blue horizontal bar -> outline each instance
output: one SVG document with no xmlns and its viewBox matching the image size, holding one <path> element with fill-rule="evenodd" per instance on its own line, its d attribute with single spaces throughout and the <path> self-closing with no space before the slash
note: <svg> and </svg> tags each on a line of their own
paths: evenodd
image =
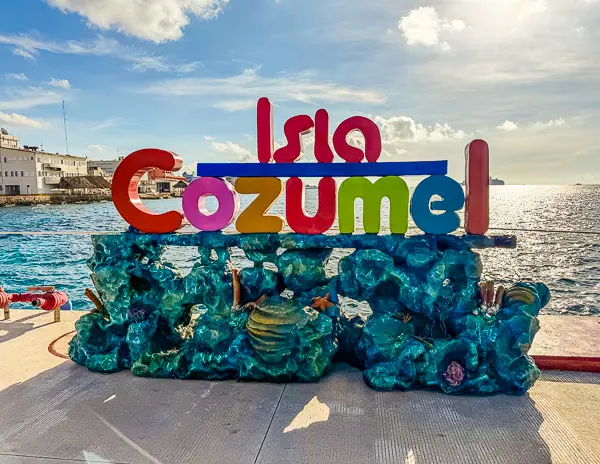
<svg viewBox="0 0 600 464">
<path fill-rule="evenodd" d="M 372 177 L 428 175 L 447 175 L 448 161 L 438 161 L 385 162 L 361 163 L 197 163 L 197 175 L 201 177 L 328 177 L 348 177 L 359 176 Z"/>
</svg>

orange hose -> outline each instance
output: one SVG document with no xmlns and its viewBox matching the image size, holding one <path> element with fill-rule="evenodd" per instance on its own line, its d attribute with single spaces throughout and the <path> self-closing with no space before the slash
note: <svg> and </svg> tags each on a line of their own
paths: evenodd
<svg viewBox="0 0 600 464">
<path fill-rule="evenodd" d="M 57 352 L 54 348 L 54 345 L 60 340 L 65 337 L 74 333 L 76 333 L 76 330 L 69 332 L 62 335 L 51 342 L 48 347 L 48 351 L 52 354 L 58 357 L 65 359 L 70 359 L 70 357 L 61 353 Z"/>
</svg>

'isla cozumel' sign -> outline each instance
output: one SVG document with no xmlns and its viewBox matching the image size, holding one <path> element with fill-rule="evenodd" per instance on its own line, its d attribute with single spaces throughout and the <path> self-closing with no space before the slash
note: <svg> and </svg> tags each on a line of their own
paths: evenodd
<svg viewBox="0 0 600 464">
<path fill-rule="evenodd" d="M 273 107 L 268 98 L 260 98 L 257 107 L 257 137 L 258 163 L 197 164 L 198 179 L 189 184 L 183 195 L 183 210 L 158 214 L 143 205 L 138 194 L 138 183 L 148 170 L 155 168 L 167 171 L 178 171 L 184 162 L 177 154 L 159 149 L 143 149 L 128 155 L 120 164 L 115 173 L 112 184 L 113 201 L 120 214 L 133 228 L 146 233 L 171 233 L 183 227 L 187 221 L 201 231 L 219 231 L 234 223 L 239 233 L 279 233 L 286 224 L 297 234 L 322 234 L 329 230 L 338 216 L 339 232 L 345 235 L 355 231 L 355 200 L 360 197 L 363 202 L 363 225 L 366 233 L 379 233 L 381 224 L 380 215 L 382 199 L 388 197 L 390 204 L 390 233 L 405 234 L 408 227 L 409 210 L 416 225 L 427 234 L 449 234 L 460 227 L 459 211 L 465 206 L 465 232 L 481 236 L 487 232 L 489 224 L 489 150 L 486 141 L 476 139 L 466 147 L 465 193 L 459 183 L 447 176 L 447 161 L 378 162 L 382 149 L 381 135 L 378 126 L 371 120 L 362 116 L 355 116 L 345 120 L 335 129 L 331 147 L 329 139 L 329 115 L 325 109 L 318 110 L 313 118 L 308 115 L 293 116 L 283 125 L 287 145 L 274 150 Z M 304 208 L 305 186 L 300 177 L 319 177 L 318 192 L 318 209 L 315 215 L 308 215 Z M 315 135 L 314 153 L 317 163 L 294 163 L 302 157 L 302 135 L 314 131 Z M 286 219 L 268 212 L 273 204 L 285 191 Z M 402 176 L 428 176 L 418 184 L 410 201 L 408 187 Z M 353 146 L 346 140 L 353 131 L 361 132 L 365 140 L 364 149 Z M 259 195 L 246 209 L 240 212 L 240 197 L 244 194 Z M 205 207 L 206 198 L 216 196 L 219 207 L 211 214 Z M 221 178 L 236 177 L 235 186 Z M 334 153 L 346 162 L 334 163 Z M 345 178 L 338 187 L 335 178 Z M 381 177 L 373 183 L 366 177 Z M 285 186 L 280 177 L 288 177 Z"/>
</svg>

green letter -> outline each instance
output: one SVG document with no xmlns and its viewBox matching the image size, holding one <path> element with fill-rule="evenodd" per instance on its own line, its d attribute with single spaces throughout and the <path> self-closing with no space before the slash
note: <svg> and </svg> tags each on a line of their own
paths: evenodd
<svg viewBox="0 0 600 464">
<path fill-rule="evenodd" d="M 355 228 L 355 218 L 354 207 L 356 198 L 361 198 L 363 202 L 363 221 L 365 233 L 379 234 L 381 223 L 380 217 L 381 203 L 384 197 L 390 198 L 390 229 L 393 234 L 405 234 L 408 227 L 408 217 L 409 191 L 406 183 L 402 178 L 395 176 L 388 176 L 377 180 L 374 185 L 367 179 L 363 177 L 354 177 L 346 179 L 340 186 L 338 197 L 339 231 L 343 234 L 353 233 Z"/>
</svg>

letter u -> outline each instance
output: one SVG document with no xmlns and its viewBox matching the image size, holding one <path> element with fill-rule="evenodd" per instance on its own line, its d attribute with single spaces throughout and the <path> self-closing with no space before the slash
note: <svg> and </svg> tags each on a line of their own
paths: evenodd
<svg viewBox="0 0 600 464">
<path fill-rule="evenodd" d="M 286 184 L 286 216 L 288 224 L 294 232 L 304 234 L 321 234 L 329 230 L 334 223 L 337 211 L 337 205 L 336 196 L 337 186 L 335 180 L 330 177 L 321 178 L 318 188 L 319 203 L 317 213 L 312 217 L 307 215 L 305 209 L 305 189 L 304 182 L 299 178 L 295 177 L 288 180 Z"/>
</svg>

